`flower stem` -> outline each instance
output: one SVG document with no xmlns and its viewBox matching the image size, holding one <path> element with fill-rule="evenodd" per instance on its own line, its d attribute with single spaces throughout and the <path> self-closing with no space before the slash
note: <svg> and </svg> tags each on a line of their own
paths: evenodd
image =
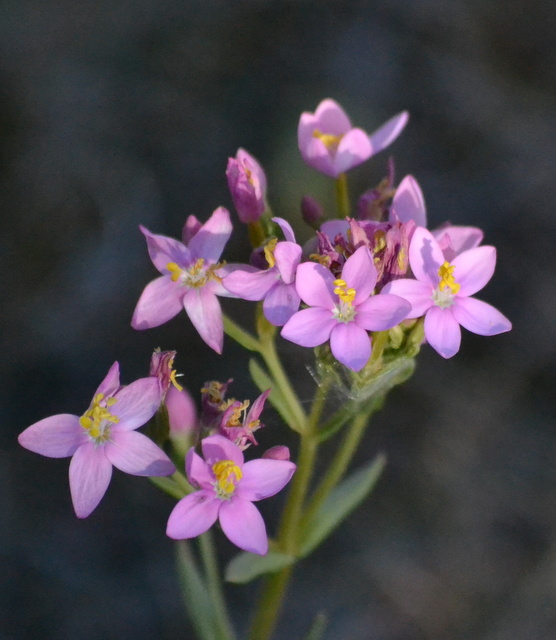
<svg viewBox="0 0 556 640">
<path fill-rule="evenodd" d="M 223 313 L 223 318 L 224 330 L 226 334 L 247 350 L 259 352 L 261 348 L 260 342 L 253 335 L 246 331 Z"/>
<path fill-rule="evenodd" d="M 343 218 L 350 215 L 351 211 L 347 182 L 347 177 L 345 173 L 341 173 L 336 180 L 336 196 L 338 217 Z"/>
<path fill-rule="evenodd" d="M 235 640 L 235 634 L 228 613 L 222 588 L 222 580 L 219 571 L 213 539 L 211 532 L 207 531 L 199 537 L 200 550 L 206 578 L 209 595 L 211 600 L 215 626 L 217 629 L 219 640 Z"/>
</svg>

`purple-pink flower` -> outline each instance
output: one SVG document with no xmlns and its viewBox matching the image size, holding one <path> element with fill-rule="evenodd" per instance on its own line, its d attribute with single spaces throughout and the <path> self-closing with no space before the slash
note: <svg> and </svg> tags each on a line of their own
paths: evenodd
<svg viewBox="0 0 556 640">
<path fill-rule="evenodd" d="M 243 451 L 248 448 L 251 444 L 258 444 L 253 434 L 257 430 L 264 426 L 259 419 L 271 389 L 267 389 L 254 401 L 253 405 L 249 408 L 250 402 L 247 400 L 243 402 L 237 401 L 232 402 L 228 408 L 223 413 L 220 422 L 220 433 L 235 443 Z"/>
<path fill-rule="evenodd" d="M 161 403 L 161 387 L 159 381 L 153 377 L 139 379 L 127 386 L 120 386 L 119 375 L 119 366 L 116 361 L 98 388 L 89 407 L 81 417 L 69 414 L 61 414 L 46 418 L 32 425 L 20 434 L 18 441 L 23 447 L 47 457 L 60 458 L 72 456 L 69 471 L 70 489 L 75 513 L 80 518 L 85 518 L 95 509 L 104 495 L 110 482 L 113 466 L 129 474 L 143 476 L 162 476 L 172 474 L 175 470 L 174 465 L 162 450 L 144 435 L 135 431 L 153 416 Z"/>
<path fill-rule="evenodd" d="M 268 542 L 264 520 L 253 502 L 275 495 L 289 482 L 296 468 L 295 464 L 286 460 L 266 459 L 256 459 L 245 463 L 243 454 L 239 447 L 222 435 L 213 435 L 201 441 L 204 460 L 191 448 L 186 457 L 186 470 L 189 482 L 200 490 L 186 496 L 178 502 L 170 515 L 167 527 L 167 535 L 174 539 L 186 539 L 195 537 L 207 531 L 218 519 L 223 531 L 230 541 L 243 550 L 262 555 L 268 552 Z"/>
<path fill-rule="evenodd" d="M 490 246 L 475 247 L 460 253 L 450 263 L 446 260 L 440 245 L 430 232 L 420 227 L 414 231 L 409 250 L 410 266 L 416 279 L 400 279 L 387 284 L 383 291 L 401 296 L 410 302 L 412 306 L 409 318 L 425 316 L 424 327 L 426 339 L 443 358 L 450 358 L 459 351 L 461 340 L 461 326 L 476 334 L 489 336 L 509 331 L 511 327 L 510 321 L 492 306 L 471 296 L 483 288 L 493 276 L 496 260 L 496 249 Z"/>
<path fill-rule="evenodd" d="M 370 136 L 360 128 L 353 128 L 349 118 L 340 105 L 331 99 L 325 99 L 318 106 L 314 113 L 304 112 L 301 116 L 298 128 L 298 144 L 302 157 L 308 165 L 330 177 L 336 178 L 341 174 L 362 163 L 385 148 L 395 140 L 408 122 L 408 113 L 404 111 L 389 120 Z"/>
<path fill-rule="evenodd" d="M 235 158 L 229 158 L 226 173 L 228 184 L 234 204 L 240 220 L 244 223 L 249 223 L 257 221 L 265 210 L 266 205 L 265 201 L 267 184 L 265 174 L 259 163 L 246 151 L 240 148 L 237 152 Z"/>
<path fill-rule="evenodd" d="M 341 278 L 337 278 L 321 264 L 309 262 L 300 264 L 297 271 L 296 286 L 301 299 L 310 307 L 296 312 L 283 327 L 281 336 L 304 347 L 315 347 L 329 340 L 332 353 L 337 360 L 354 371 L 360 371 L 369 360 L 371 353 L 371 340 L 367 332 L 385 330 L 393 327 L 406 318 L 411 306 L 401 297 L 382 294 L 372 295 L 377 279 L 377 272 L 371 255 L 367 247 L 360 247 L 346 260 L 341 273 Z"/>
<path fill-rule="evenodd" d="M 183 308 L 204 341 L 219 354 L 223 350 L 223 327 L 222 312 L 217 296 L 231 296 L 221 283 L 221 279 L 231 269 L 218 262 L 232 231 L 232 226 L 229 213 L 224 207 L 218 207 L 202 226 L 192 215 L 188 218 L 183 231 L 183 243 L 165 236 L 153 234 L 144 227 L 140 227 L 147 240 L 149 254 L 153 263 L 162 275 L 147 285 L 138 301 L 132 320 L 132 326 L 136 329 L 145 329 L 158 326 L 172 319 Z"/>
<path fill-rule="evenodd" d="M 256 301 L 264 300 L 263 305 L 263 312 L 268 321 L 276 326 L 283 326 L 298 309 L 301 301 L 295 286 L 295 273 L 301 259 L 302 249 L 296 242 L 293 230 L 287 221 L 281 218 L 273 218 L 283 231 L 286 240 L 279 242 L 275 239 L 271 240 L 264 249 L 264 255 L 269 266 L 268 269 L 254 271 L 251 267 L 247 269 L 237 269 L 223 279 L 223 286 L 235 295 L 245 300 Z"/>
</svg>

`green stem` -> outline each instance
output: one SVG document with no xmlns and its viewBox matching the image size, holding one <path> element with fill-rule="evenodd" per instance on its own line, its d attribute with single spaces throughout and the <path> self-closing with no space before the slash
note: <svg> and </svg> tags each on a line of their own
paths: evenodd
<svg viewBox="0 0 556 640">
<path fill-rule="evenodd" d="M 223 321 L 225 333 L 243 347 L 248 350 L 258 352 L 261 350 L 261 343 L 253 335 L 246 331 L 223 313 Z"/>
<path fill-rule="evenodd" d="M 218 567 L 212 533 L 208 531 L 199 537 L 199 542 L 202 560 L 205 572 L 209 595 L 211 600 L 215 626 L 217 629 L 219 640 L 235 640 L 235 634 L 228 613 L 222 587 L 222 581 Z"/>
<path fill-rule="evenodd" d="M 273 338 L 260 342 L 259 352 L 263 358 L 267 366 L 272 379 L 275 384 L 279 389 L 284 399 L 291 410 L 291 414 L 293 418 L 293 423 L 289 425 L 293 430 L 301 434 L 305 428 L 306 420 L 306 414 L 285 372 L 278 355 Z"/>
<path fill-rule="evenodd" d="M 340 218 L 344 218 L 350 215 L 351 211 L 347 182 L 347 177 L 345 173 L 341 173 L 336 180 L 336 197 L 338 214 Z"/>
</svg>

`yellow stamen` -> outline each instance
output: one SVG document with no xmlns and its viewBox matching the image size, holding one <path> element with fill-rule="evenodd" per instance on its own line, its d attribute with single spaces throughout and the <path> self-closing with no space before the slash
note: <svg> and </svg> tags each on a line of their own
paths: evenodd
<svg viewBox="0 0 556 640">
<path fill-rule="evenodd" d="M 316 128 L 313 132 L 312 136 L 319 139 L 323 142 L 327 149 L 331 151 L 336 152 L 343 136 L 342 134 L 338 136 L 331 134 L 326 134 L 317 129 Z"/>
<path fill-rule="evenodd" d="M 92 406 L 83 414 L 79 420 L 80 425 L 87 431 L 92 438 L 98 442 L 104 442 L 109 439 L 110 435 L 110 423 L 114 424 L 119 422 L 119 418 L 111 414 L 107 407 L 113 406 L 118 400 L 114 397 L 109 397 L 104 403 L 105 407 L 100 404 L 104 399 L 104 394 L 100 393 L 93 398 Z"/>
<path fill-rule="evenodd" d="M 438 286 L 439 290 L 443 291 L 447 289 L 453 294 L 457 294 L 460 289 L 460 285 L 456 281 L 453 274 L 455 266 L 450 264 L 449 262 L 445 261 L 438 271 L 438 274 L 441 279 Z"/>
<path fill-rule="evenodd" d="M 272 238 L 268 242 L 264 248 L 264 254 L 270 268 L 274 267 L 276 263 L 275 260 L 274 253 L 278 240 L 277 238 Z"/>
<path fill-rule="evenodd" d="M 215 486 L 216 486 L 218 493 L 221 498 L 228 498 L 234 493 L 237 483 L 242 479 L 242 471 L 232 460 L 222 460 L 213 464 L 212 469 L 217 481 Z"/>
<path fill-rule="evenodd" d="M 351 288 L 347 289 L 347 284 L 344 280 L 340 279 L 336 279 L 334 282 L 335 287 L 334 292 L 345 303 L 351 306 L 356 294 L 355 289 Z"/>
<path fill-rule="evenodd" d="M 166 267 L 171 274 L 171 280 L 174 282 L 178 281 L 182 274 L 182 269 L 176 264 L 177 263 L 171 262 L 166 265 Z"/>
</svg>

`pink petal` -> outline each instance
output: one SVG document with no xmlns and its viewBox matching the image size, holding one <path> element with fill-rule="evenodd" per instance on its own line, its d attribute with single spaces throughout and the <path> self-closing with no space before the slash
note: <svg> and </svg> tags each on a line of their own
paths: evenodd
<svg viewBox="0 0 556 640">
<path fill-rule="evenodd" d="M 187 246 L 196 233 L 199 231 L 202 225 L 200 221 L 194 215 L 190 215 L 187 219 L 182 230 L 182 237 L 183 243 Z"/>
<path fill-rule="evenodd" d="M 196 453 L 193 447 L 187 452 L 185 463 L 186 471 L 189 482 L 194 486 L 206 489 L 211 489 L 213 485 L 215 478 L 206 462 Z"/>
<path fill-rule="evenodd" d="M 140 225 L 140 229 L 146 238 L 150 257 L 153 263 L 162 274 L 168 274 L 167 264 L 173 262 L 179 265 L 185 265 L 191 263 L 191 258 L 189 250 L 178 240 L 161 235 L 154 234 L 144 227 Z"/>
<path fill-rule="evenodd" d="M 234 495 L 230 501 L 222 502 L 219 514 L 219 520 L 223 531 L 230 541 L 243 550 L 265 556 L 268 550 L 268 542 L 264 520 L 258 510 L 252 503 Z"/>
<path fill-rule="evenodd" d="M 44 419 L 33 424 L 23 431 L 18 437 L 19 444 L 29 450 L 47 457 L 56 458 L 61 458 L 73 455 L 79 447 L 88 441 L 88 437 L 84 429 L 80 426 L 78 417 L 70 414 L 59 414 Z"/>
<path fill-rule="evenodd" d="M 403 298 L 396 295 L 382 293 L 369 297 L 367 300 L 357 307 L 357 313 L 355 317 L 355 323 L 364 329 L 371 331 L 381 331 L 389 329 L 395 326 L 408 317 L 408 315 L 411 311 L 411 304 Z"/>
<path fill-rule="evenodd" d="M 409 118 L 409 114 L 406 110 L 393 117 L 389 120 L 373 133 L 370 135 L 370 142 L 372 149 L 372 155 L 376 154 L 391 144 L 399 135 L 405 127 Z"/>
<path fill-rule="evenodd" d="M 260 270 L 250 265 L 238 263 L 228 263 L 215 270 L 215 274 L 220 280 L 235 272 L 240 271 L 253 274 L 258 273 Z M 225 287 L 221 281 L 214 279 L 210 279 L 205 286 L 207 290 L 211 291 L 214 295 L 233 298 L 240 297 L 244 297 L 231 292 Z"/>
<path fill-rule="evenodd" d="M 333 159 L 328 149 L 324 143 L 320 138 L 312 137 L 308 142 L 305 148 L 301 150 L 303 158 L 308 165 L 320 172 L 330 177 L 336 178 L 339 175 L 334 164 Z"/>
<path fill-rule="evenodd" d="M 459 298 L 459 295 L 455 300 L 454 305 L 450 308 L 456 321 L 468 330 L 476 334 L 487 336 L 496 335 L 511 330 L 512 326 L 511 322 L 495 308 L 485 302 L 472 298 Z"/>
<path fill-rule="evenodd" d="M 155 443 L 142 433 L 134 432 L 120 432 L 112 431 L 111 440 L 105 446 L 105 452 L 106 456 L 114 466 L 126 473 L 139 476 L 163 476 L 170 475 L 176 471 L 175 466 L 168 457 Z"/>
<path fill-rule="evenodd" d="M 283 281 L 287 284 L 294 282 L 296 270 L 300 262 L 302 253 L 302 248 L 294 242 L 279 242 L 276 246 L 274 253 L 278 270 Z"/>
<path fill-rule="evenodd" d="M 273 217 L 272 220 L 274 222 L 280 227 L 284 235 L 285 241 L 295 243 L 295 235 L 292 227 L 290 223 L 286 220 L 282 218 L 278 217 Z"/>
<path fill-rule="evenodd" d="M 112 474 L 112 465 L 106 456 L 104 447 L 88 442 L 77 449 L 70 463 L 69 472 L 70 489 L 75 512 L 78 518 L 85 518 L 96 508 L 107 490 Z"/>
<path fill-rule="evenodd" d="M 413 220 L 417 226 L 426 227 L 426 211 L 423 193 L 418 183 L 413 176 L 407 175 L 400 183 L 395 193 L 392 204 L 392 210 L 390 216 L 390 222 L 395 222 L 396 218 L 401 222 L 407 223 L 409 220 Z"/>
<path fill-rule="evenodd" d="M 341 140 L 333 160 L 335 171 L 335 177 L 366 161 L 372 154 L 372 148 L 366 132 L 359 128 L 355 128 L 345 134 Z"/>
<path fill-rule="evenodd" d="M 167 536 L 173 539 L 187 539 L 195 537 L 205 532 L 213 525 L 217 518 L 220 507 L 223 503 L 217 498 L 213 490 L 201 490 L 184 497 L 176 504 L 169 517 L 166 532 Z"/>
<path fill-rule="evenodd" d="M 453 316 L 451 309 L 434 306 L 427 313 L 425 317 L 424 328 L 426 338 L 430 345 L 444 358 L 449 358 L 456 354 L 459 350 L 461 341 L 461 332 L 459 324 Z"/>
<path fill-rule="evenodd" d="M 489 281 L 493 275 L 496 263 L 496 249 L 491 246 L 481 246 L 466 251 L 455 257 L 451 264 L 455 266 L 453 274 L 456 282 L 460 284 L 460 289 L 457 295 L 464 297 L 471 296 L 483 288 Z"/>
<path fill-rule="evenodd" d="M 184 390 L 181 391 L 172 385 L 169 388 L 166 395 L 165 402 L 168 413 L 170 427 L 170 431 L 174 433 L 190 433 L 196 430 L 198 424 L 197 420 L 195 403 L 189 393 Z"/>
<path fill-rule="evenodd" d="M 223 460 L 230 460 L 236 464 L 240 469 L 243 465 L 244 459 L 243 454 L 239 447 L 223 436 L 219 435 L 214 435 L 203 439 L 202 444 L 203 455 L 208 466 L 211 467 L 217 462 Z"/>
<path fill-rule="evenodd" d="M 293 282 L 292 284 L 277 283 L 269 292 L 264 301 L 263 306 L 265 316 L 274 326 L 283 326 L 299 308 L 300 304 L 300 297 Z"/>
<path fill-rule="evenodd" d="M 182 308 L 181 302 L 184 292 L 183 287 L 178 283 L 173 281 L 167 276 L 162 276 L 149 283 L 145 288 L 136 306 L 131 323 L 133 328 L 140 330 L 156 327 L 168 321 L 178 314 Z"/>
<path fill-rule="evenodd" d="M 206 286 L 201 288 L 189 290 L 184 297 L 183 301 L 185 310 L 202 339 L 213 349 L 218 353 L 222 353 L 223 341 L 223 324 L 221 308 L 217 298 Z"/>
<path fill-rule="evenodd" d="M 117 402 L 110 407 L 111 413 L 119 418 L 119 422 L 114 427 L 115 430 L 122 431 L 131 431 L 145 424 L 154 414 L 159 408 L 161 401 L 161 386 L 158 378 L 152 377 L 139 379 L 124 387 L 114 396 Z"/>
<path fill-rule="evenodd" d="M 292 316 L 283 327 L 281 333 L 282 337 L 304 347 L 314 347 L 324 343 L 329 339 L 331 331 L 337 325 L 337 321 L 332 315 L 331 311 L 317 307 L 300 310 Z"/>
<path fill-rule="evenodd" d="M 413 234 L 409 250 L 409 257 L 411 268 L 416 279 L 422 282 L 429 283 L 435 288 L 440 280 L 438 273 L 439 268 L 444 262 L 444 256 L 437 242 L 430 232 L 422 227 L 417 227 Z"/>
<path fill-rule="evenodd" d="M 483 233 L 481 229 L 475 227 L 465 226 L 448 225 L 432 231 L 433 236 L 437 239 L 443 251 L 445 259 L 450 263 L 458 255 L 464 251 L 477 247 L 483 240 Z"/>
<path fill-rule="evenodd" d="M 236 490 L 236 495 L 251 502 L 267 498 L 276 494 L 289 482 L 296 469 L 296 465 L 290 461 L 262 458 L 249 461 L 243 465 L 243 476 Z"/>
<path fill-rule="evenodd" d="M 334 293 L 334 277 L 328 269 L 319 263 L 309 262 L 304 262 L 298 266 L 296 277 L 296 288 L 301 298 L 308 306 L 321 307 L 331 310 L 335 308 L 337 297 Z"/>
<path fill-rule="evenodd" d="M 346 282 L 347 286 L 355 289 L 356 293 L 353 303 L 357 306 L 361 302 L 369 297 L 373 291 L 376 284 L 377 276 L 377 272 L 371 255 L 367 247 L 363 246 L 355 251 L 347 260 L 343 266 L 341 278 Z"/>
<path fill-rule="evenodd" d="M 332 353 L 336 359 L 347 367 L 355 371 L 361 370 L 369 360 L 371 353 L 371 341 L 366 331 L 353 322 L 348 323 L 340 323 L 332 330 L 330 338 L 330 345 Z"/>
<path fill-rule="evenodd" d="M 94 397 L 101 393 L 106 397 L 106 396 L 114 394 L 120 387 L 120 375 L 119 364 L 118 362 L 114 362 L 109 371 L 95 392 Z"/>
<path fill-rule="evenodd" d="M 352 127 L 350 120 L 341 106 L 334 99 L 325 99 L 318 105 L 314 115 L 316 125 L 323 133 L 327 133 L 335 135 L 341 135 L 349 131 Z"/>
<path fill-rule="evenodd" d="M 430 307 L 434 306 L 433 295 L 433 289 L 430 284 L 416 280 L 408 279 L 400 279 L 388 283 L 382 290 L 381 294 L 393 294 L 401 297 L 409 302 L 411 306 L 411 310 L 406 318 L 417 318 L 423 316 Z"/>
<path fill-rule="evenodd" d="M 223 281 L 223 286 L 235 295 L 245 300 L 256 301 L 262 300 L 266 296 L 268 292 L 279 280 L 279 271 L 275 268 L 264 270 L 260 270 L 253 272 L 238 270 L 226 276 Z"/>
<path fill-rule="evenodd" d="M 232 232 L 232 225 L 229 212 L 223 207 L 218 207 L 207 221 L 192 238 L 188 246 L 194 261 L 200 258 L 204 258 L 209 265 L 218 261 L 227 242 Z"/>
</svg>

